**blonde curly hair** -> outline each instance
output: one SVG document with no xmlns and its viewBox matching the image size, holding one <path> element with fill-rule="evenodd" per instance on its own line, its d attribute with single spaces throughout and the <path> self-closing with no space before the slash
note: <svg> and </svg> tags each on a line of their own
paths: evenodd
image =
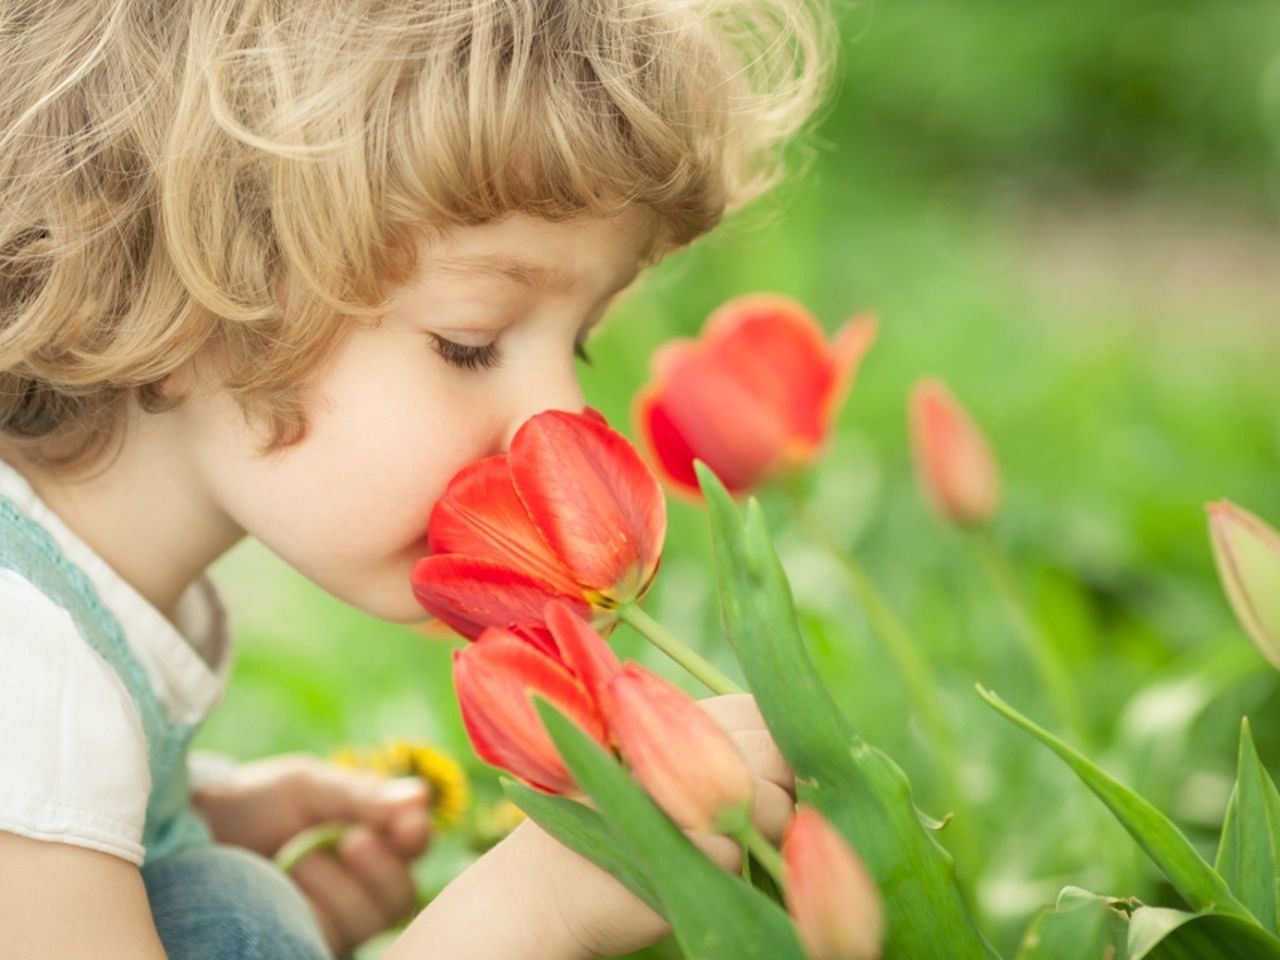
<svg viewBox="0 0 1280 960">
<path fill-rule="evenodd" d="M 0 7 L 0 57 L 7 78 L 0 92 L 0 440 L 41 465 L 69 467 L 95 460 L 120 439 L 130 397 L 149 413 L 172 408 L 182 398 L 161 388 L 165 377 L 208 345 L 217 356 L 221 380 L 248 416 L 264 416 L 271 437 L 264 452 L 294 443 L 306 433 L 300 393 L 352 320 L 376 322 L 388 289 L 413 274 L 417 242 L 437 231 L 521 212 L 551 220 L 612 215 L 636 203 L 655 215 L 654 254 L 688 243 L 780 179 L 784 142 L 813 116 L 829 85 L 833 30 L 821 0 L 63 0 L 10 0 Z"/>
</svg>

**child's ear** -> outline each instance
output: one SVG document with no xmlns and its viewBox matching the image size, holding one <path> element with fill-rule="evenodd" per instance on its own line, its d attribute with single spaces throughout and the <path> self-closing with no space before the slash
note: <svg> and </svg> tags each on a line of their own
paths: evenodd
<svg viewBox="0 0 1280 960">
<path fill-rule="evenodd" d="M 219 353 L 214 341 L 206 341 L 194 354 L 163 378 L 158 385 L 159 392 L 166 397 L 183 397 L 206 388 L 212 389 L 217 382 L 220 375 Z"/>
<path fill-rule="evenodd" d="M 158 392 L 167 398 L 185 396 L 191 391 L 196 379 L 194 368 L 195 358 L 193 357 L 181 364 L 162 379 L 157 386 Z"/>
</svg>

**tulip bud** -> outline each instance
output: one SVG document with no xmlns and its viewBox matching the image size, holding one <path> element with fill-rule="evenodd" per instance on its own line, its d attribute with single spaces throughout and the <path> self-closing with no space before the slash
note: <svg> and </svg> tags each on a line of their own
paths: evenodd
<svg viewBox="0 0 1280 960">
<path fill-rule="evenodd" d="M 995 511 L 999 497 L 999 480 L 997 467 L 987 442 L 973 420 L 945 386 L 937 380 L 927 379 L 917 383 L 912 391 L 910 406 L 911 438 L 919 481 L 926 497 L 944 519 L 964 526 L 985 523 Z"/>
<path fill-rule="evenodd" d="M 732 739 L 686 693 L 655 674 L 629 662 L 609 680 L 605 712 L 606 724 L 637 779 L 674 822 L 685 828 L 735 834 L 748 824 L 754 793 L 754 776 Z"/>
<path fill-rule="evenodd" d="M 806 951 L 813 960 L 873 960 L 880 957 L 883 921 L 880 898 L 875 882 L 845 838 L 814 808 L 800 805 L 785 828 L 782 845 L 786 902 Z"/>
<path fill-rule="evenodd" d="M 1256 516 L 1228 501 L 1207 504 L 1211 537 L 1217 569 L 1231 605 L 1240 624 L 1263 655 L 1276 667 L 1280 669 L 1280 534 Z"/>
</svg>

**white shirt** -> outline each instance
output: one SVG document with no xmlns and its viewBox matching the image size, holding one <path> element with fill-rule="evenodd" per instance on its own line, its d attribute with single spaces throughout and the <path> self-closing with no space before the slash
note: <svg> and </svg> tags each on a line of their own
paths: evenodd
<svg viewBox="0 0 1280 960">
<path fill-rule="evenodd" d="M 135 704 L 117 673 L 81 635 L 71 616 L 27 579 L 11 570 L 0 569 L 0 829 L 30 837 L 90 847 L 141 864 L 145 855 L 141 841 L 151 784 L 145 734 Z M 49 533 L 66 557 L 86 574 L 102 602 L 115 616 L 167 717 L 174 722 L 198 724 L 222 698 L 233 655 L 224 609 L 207 575 L 194 580 L 179 600 L 177 629 L 65 524 L 12 466 L 0 459 L 0 493 Z"/>
</svg>

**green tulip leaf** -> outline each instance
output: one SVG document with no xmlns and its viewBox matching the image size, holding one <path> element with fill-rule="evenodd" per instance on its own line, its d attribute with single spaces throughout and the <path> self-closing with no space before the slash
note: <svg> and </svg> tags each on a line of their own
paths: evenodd
<svg viewBox="0 0 1280 960">
<path fill-rule="evenodd" d="M 1277 919 L 1280 913 L 1280 793 L 1259 758 L 1251 734 L 1248 720 L 1244 717 L 1241 726 L 1238 756 L 1238 774 L 1225 818 L 1215 866 L 1218 872 L 1259 922 L 1273 934 L 1277 933 Z"/>
<path fill-rule="evenodd" d="M 998 955 L 980 934 L 955 882 L 953 860 L 917 816 L 906 774 L 886 755 L 860 738 L 829 694 L 810 657 L 799 625 L 789 582 L 773 548 L 759 504 L 752 501 L 744 524 L 726 489 L 704 464 L 694 463 L 709 514 L 723 619 L 745 676 L 773 738 L 795 772 L 798 799 L 816 807 L 851 842 L 878 883 L 886 913 L 885 960 L 912 960 L 944 956 L 952 960 L 987 960 Z"/>
<path fill-rule="evenodd" d="M 661 903 L 661 909 L 686 955 L 701 960 L 804 960 L 805 955 L 787 913 L 739 876 L 719 868 L 667 817 L 609 754 L 550 703 L 534 694 L 534 702 L 548 732 L 577 783 L 598 805 L 600 818 L 619 844 L 619 853 L 628 858 L 645 878 Z"/>
<path fill-rule="evenodd" d="M 1200 911 L 1230 914 L 1252 923 L 1257 923 L 1246 907 L 1238 901 L 1222 878 L 1203 859 L 1187 839 L 1168 818 L 1138 794 L 1119 783 L 1082 755 L 1020 713 L 995 694 L 977 685 L 978 694 L 999 713 L 1038 739 L 1061 758 L 1110 810 L 1187 902 Z"/>
<path fill-rule="evenodd" d="M 1116 901 L 1073 887 L 1067 887 L 1062 891 L 1055 906 L 1043 910 L 1034 917 L 1024 933 L 1015 960 L 1097 960 L 1102 957 L 1111 960 L 1127 960 L 1128 915 L 1115 907 Z"/>
<path fill-rule="evenodd" d="M 1128 946 L 1128 960 L 1280 960 L 1280 940 L 1253 922 L 1237 916 L 1211 912 L 1194 914 L 1166 908 L 1142 907 L 1133 912 L 1130 918 Z"/>
<path fill-rule="evenodd" d="M 622 855 L 617 838 L 611 833 L 598 813 L 580 803 L 561 797 L 547 794 L 506 778 L 501 778 L 500 782 L 507 797 L 541 827 L 567 847 L 605 869 L 658 913 L 663 912 L 660 900 L 646 876 L 636 868 L 632 860 Z"/>
</svg>

